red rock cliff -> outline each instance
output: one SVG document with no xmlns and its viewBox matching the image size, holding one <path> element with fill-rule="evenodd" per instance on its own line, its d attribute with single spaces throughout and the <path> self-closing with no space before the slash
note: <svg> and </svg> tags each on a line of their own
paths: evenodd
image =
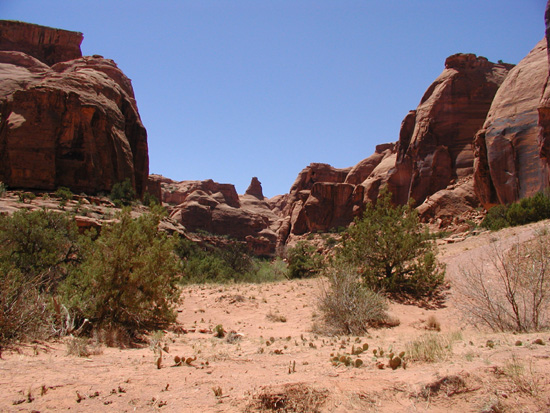
<svg viewBox="0 0 550 413">
<path fill-rule="evenodd" d="M 33 57 L 50 66 L 57 63 L 75 59 L 82 57 L 80 48 L 83 38 L 82 33 L 52 28 L 15 21 L 6 21 L 0 21 L 0 51 L 19 51 Z"/>
<path fill-rule="evenodd" d="M 10 187 L 51 190 L 64 185 L 75 192 L 96 193 L 102 191 L 109 192 L 115 183 L 130 179 L 139 195 L 145 190 L 148 174 L 148 152 L 146 131 L 140 119 L 130 80 L 122 72 L 113 61 L 99 57 L 79 57 L 82 35 L 23 23 L 1 22 L 2 30 L 18 34 L 3 42 L 4 49 L 10 46 L 11 51 L 0 51 L 0 179 Z M 26 39 L 21 48 L 12 39 Z M 52 66 L 38 60 L 34 56 L 41 57 Z M 41 46 L 45 49 L 41 55 Z M 67 58 L 72 60 L 58 61 Z"/>
</svg>

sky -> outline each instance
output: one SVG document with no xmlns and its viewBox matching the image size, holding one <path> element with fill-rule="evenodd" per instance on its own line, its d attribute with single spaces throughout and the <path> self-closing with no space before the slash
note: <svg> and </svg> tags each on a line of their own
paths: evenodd
<svg viewBox="0 0 550 413">
<path fill-rule="evenodd" d="M 177 180 L 213 180 L 222 183 L 233 183 L 240 194 L 245 192 L 253 175 L 261 181 L 265 197 L 287 193 L 301 170 L 315 161 L 341 168 L 352 166 L 373 153 L 377 144 L 397 141 L 401 122 L 409 110 L 416 108 L 424 92 L 443 70 L 446 57 L 456 53 L 473 53 L 491 60 L 517 64 L 544 36 L 545 0 L 348 0 L 92 0 L 0 0 L 0 19 L 17 20 L 84 33 L 83 55 L 98 54 L 114 60 L 132 81 L 140 114 L 148 133 L 150 171 Z"/>
</svg>

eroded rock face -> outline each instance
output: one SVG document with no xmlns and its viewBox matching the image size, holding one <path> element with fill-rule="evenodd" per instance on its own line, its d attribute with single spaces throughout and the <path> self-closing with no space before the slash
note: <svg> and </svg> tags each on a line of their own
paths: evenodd
<svg viewBox="0 0 550 413">
<path fill-rule="evenodd" d="M 547 48 L 547 40 L 543 39 L 509 74 L 495 97 L 483 127 L 476 136 L 475 192 L 486 209 L 497 203 L 509 203 L 532 195 L 549 186 L 548 167 L 550 113 L 547 82 L 549 72 Z"/>
<path fill-rule="evenodd" d="M 154 180 L 161 182 L 162 190 L 162 201 L 170 205 L 170 217 L 183 225 L 192 232 L 202 230 L 218 235 L 226 235 L 241 241 L 246 242 L 249 248 L 254 254 L 267 256 L 274 255 L 278 231 L 281 223 L 281 218 L 272 211 L 269 202 L 263 198 L 261 185 L 257 178 L 253 178 L 249 189 L 254 188 L 243 195 L 238 195 L 233 184 L 221 184 L 211 180 L 201 181 L 185 181 L 177 182 L 166 178 L 155 176 Z"/>
<path fill-rule="evenodd" d="M 506 77 L 512 65 L 491 63 L 487 59 L 471 54 L 456 54 L 446 59 L 444 71 L 425 92 L 417 109 L 409 113 L 402 124 L 398 146 L 395 170 L 391 171 L 388 181 L 396 202 L 404 203 L 413 198 L 418 206 L 430 195 L 444 189 L 454 182 L 472 174 L 474 156 L 472 143 L 475 135 L 484 122 L 496 92 Z"/>
<path fill-rule="evenodd" d="M 19 51 L 33 57 L 49 66 L 57 63 L 76 59 L 82 57 L 80 46 L 83 39 L 82 33 L 58 29 L 14 21 L 0 20 L 0 51 Z"/>
<path fill-rule="evenodd" d="M 75 192 L 93 193 L 110 191 L 113 184 L 129 178 L 140 197 L 147 186 L 148 168 L 147 134 L 140 119 L 130 80 L 122 72 L 113 61 L 99 57 L 79 57 L 82 35 L 23 23 L 15 23 L 14 33 L 23 33 L 27 27 L 29 42 L 20 47 L 48 62 L 51 66 L 22 51 L 0 51 L 0 179 L 10 187 L 51 190 L 63 185 Z M 9 46 L 15 49 L 18 45 L 3 41 L 3 49 Z M 13 22 L 2 22 L 1 29 L 5 30 Z M 41 46 L 46 48 L 42 57 L 39 52 Z M 74 60 L 58 61 L 77 56 Z M 56 40 L 60 43 L 50 47 Z"/>
</svg>

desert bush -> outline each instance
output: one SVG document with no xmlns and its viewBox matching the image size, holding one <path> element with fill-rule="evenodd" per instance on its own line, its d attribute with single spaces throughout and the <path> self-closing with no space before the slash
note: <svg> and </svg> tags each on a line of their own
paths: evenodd
<svg viewBox="0 0 550 413">
<path fill-rule="evenodd" d="M 418 216 L 411 203 L 403 206 L 392 206 L 390 191 L 383 190 L 375 205 L 369 203 L 362 218 L 355 220 L 354 225 L 350 226 L 343 237 L 343 244 L 336 254 L 336 262 L 343 262 L 358 269 L 366 286 L 370 289 L 395 295 L 428 296 L 434 293 L 443 282 L 444 268 L 436 261 L 434 240 L 427 229 L 423 229 Z"/>
<path fill-rule="evenodd" d="M 510 224 L 508 221 L 507 216 L 508 206 L 500 204 L 502 205 L 497 205 L 489 209 L 485 217 L 481 223 L 481 226 L 487 229 L 494 231 L 510 226 Z"/>
<path fill-rule="evenodd" d="M 28 279 L 18 270 L 14 267 L 0 264 L 0 346 L 15 341 L 27 339 L 44 338 L 48 336 L 50 332 L 47 325 L 47 321 L 50 317 L 51 313 L 48 308 L 48 296 L 39 290 L 39 284 L 36 279 Z"/>
<path fill-rule="evenodd" d="M 75 224 L 67 215 L 39 210 L 30 212 L 21 210 L 10 216 L 0 216 L 0 342 L 36 338 L 43 338 L 59 331 L 57 324 L 62 321 L 56 314 L 52 304 L 52 299 L 58 284 L 77 268 L 80 258 L 82 244 Z"/>
<path fill-rule="evenodd" d="M 119 207 L 131 205 L 136 198 L 136 193 L 132 184 L 129 178 L 128 178 L 123 181 L 116 183 L 113 186 L 109 197 L 114 204 Z"/>
<path fill-rule="evenodd" d="M 524 198 L 517 202 L 507 205 L 497 205 L 490 209 L 481 224 L 482 227 L 492 230 L 497 230 L 505 227 L 522 225 L 550 218 L 550 196 L 544 192 L 540 192 L 531 197 Z"/>
<path fill-rule="evenodd" d="M 0 181 L 0 197 L 6 196 L 5 195 L 7 191 L 7 187 L 4 183 Z"/>
<path fill-rule="evenodd" d="M 206 244 L 202 246 L 197 243 L 182 237 L 176 241 L 175 250 L 183 264 L 183 275 L 181 281 L 183 284 L 190 283 L 225 282 L 234 280 L 238 274 L 232 266 L 226 259 L 231 259 L 231 253 L 225 253 L 219 248 Z M 238 267 L 239 260 L 236 257 L 233 264 Z M 232 249 L 234 254 L 237 249 Z"/>
<path fill-rule="evenodd" d="M 302 241 L 296 243 L 296 247 L 288 248 L 286 252 L 286 256 L 288 265 L 288 274 L 290 279 L 299 278 L 310 278 L 319 275 L 322 269 L 322 260 L 316 250 L 315 246 Z"/>
<path fill-rule="evenodd" d="M 280 257 L 273 260 L 263 259 L 254 259 L 252 268 L 247 272 L 237 277 L 237 281 L 249 283 L 258 283 L 275 282 L 285 280 L 287 276 L 287 265 Z"/>
<path fill-rule="evenodd" d="M 258 258 L 251 256 L 243 242 L 228 239 L 224 239 L 222 248 L 205 243 L 201 245 L 185 238 L 181 237 L 176 242 L 175 250 L 183 265 L 183 274 L 181 282 L 185 284 L 192 283 L 207 283 L 248 282 L 259 283 L 263 282 L 280 281 L 286 277 L 286 265 L 281 259 L 271 260 Z"/>
<path fill-rule="evenodd" d="M 79 261 L 80 241 L 76 225 L 67 214 L 63 214 L 41 210 L 32 211 L 20 210 L 9 216 L 0 216 L 0 263 L 12 265 L 21 273 L 23 277 L 44 289 L 55 287 L 56 283 L 67 275 L 71 267 L 76 265 Z"/>
<path fill-rule="evenodd" d="M 160 202 L 157 197 L 153 195 L 148 192 L 145 192 L 143 196 L 143 202 L 142 200 L 143 205 L 147 206 L 160 205 Z"/>
<path fill-rule="evenodd" d="M 61 200 L 61 205 L 66 205 L 67 201 L 71 200 L 73 198 L 73 194 L 69 188 L 63 187 L 59 187 L 53 195 Z"/>
<path fill-rule="evenodd" d="M 474 265 L 472 269 L 462 269 L 460 272 L 462 279 L 456 282 L 458 296 L 457 303 L 470 322 L 475 325 L 484 325 L 494 331 L 514 331 L 518 332 L 539 331 L 550 327 L 550 236 L 547 231 L 540 231 L 534 239 L 522 244 L 517 243 L 507 251 L 502 251 L 495 245 L 491 244 L 491 250 L 483 260 L 489 266 Z"/>
<path fill-rule="evenodd" d="M 18 201 L 22 203 L 30 203 L 33 201 L 32 200 L 36 199 L 36 195 L 34 193 L 30 192 L 19 192 L 18 195 Z"/>
<path fill-rule="evenodd" d="M 353 267 L 340 266 L 327 269 L 328 285 L 319 298 L 318 307 L 322 315 L 324 324 L 331 332 L 358 335 L 365 334 L 370 326 L 381 324 L 388 319 L 387 310 L 388 306 L 384 297 L 366 287 Z"/>
<path fill-rule="evenodd" d="M 155 207 L 151 212 L 133 220 L 129 209 L 124 209 L 118 216 L 118 222 L 103 227 L 101 232 L 82 264 L 79 273 L 68 278 L 60 288 L 64 301 L 79 320 L 87 318 L 98 328 L 124 328 L 131 337 L 141 331 L 162 328 L 175 319 L 174 305 L 179 302 L 179 291 L 176 284 L 181 272 L 178 259 L 174 253 L 174 242 L 165 233 L 157 231 L 161 213 Z"/>
</svg>

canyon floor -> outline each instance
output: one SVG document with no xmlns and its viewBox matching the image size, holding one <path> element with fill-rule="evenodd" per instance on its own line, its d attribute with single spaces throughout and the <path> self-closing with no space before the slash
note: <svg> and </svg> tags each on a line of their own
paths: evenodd
<svg viewBox="0 0 550 413">
<path fill-rule="evenodd" d="M 492 244 L 502 249 L 514 242 L 526 240 L 549 221 L 492 233 L 486 232 L 439 246 L 440 259 L 447 264 L 447 277 L 451 286 L 441 307 L 432 309 L 394 303 L 390 305 L 391 316 L 400 320 L 398 327 L 372 329 L 366 337 L 325 336 L 311 329 L 319 315 L 315 304 L 324 285 L 324 279 L 295 280 L 272 284 L 206 285 L 189 286 L 182 289 L 183 300 L 178 313 L 179 330 L 153 336 L 165 350 L 158 369 L 158 357 L 152 346 L 145 344 L 140 348 L 121 349 L 89 344 L 91 354 L 85 357 L 68 355 L 69 338 L 57 341 L 27 343 L 3 352 L 0 361 L 0 412 L 17 412 L 73 411 L 82 412 L 112 411 L 221 412 L 255 411 L 340 412 L 360 411 L 385 412 L 504 412 L 550 411 L 550 332 L 527 334 L 493 333 L 468 327 L 457 309 L 452 283 L 461 276 L 461 268 L 486 259 Z M 407 343 L 428 333 L 427 320 L 433 315 L 441 325 L 441 331 L 436 334 L 452 338 L 452 350 L 448 356 L 433 363 L 408 362 L 406 367 L 378 369 L 377 362 L 387 363 L 387 357 L 375 358 L 372 349 L 397 352 L 405 350 Z M 331 363 L 331 355 L 348 353 L 367 342 L 370 348 L 360 356 L 364 363 L 360 368 Z M 214 337 L 216 325 L 222 325 L 229 334 L 222 338 Z M 190 360 L 175 366 L 175 356 Z M 544 345 L 533 344 L 535 339 L 543 339 Z"/>
</svg>

